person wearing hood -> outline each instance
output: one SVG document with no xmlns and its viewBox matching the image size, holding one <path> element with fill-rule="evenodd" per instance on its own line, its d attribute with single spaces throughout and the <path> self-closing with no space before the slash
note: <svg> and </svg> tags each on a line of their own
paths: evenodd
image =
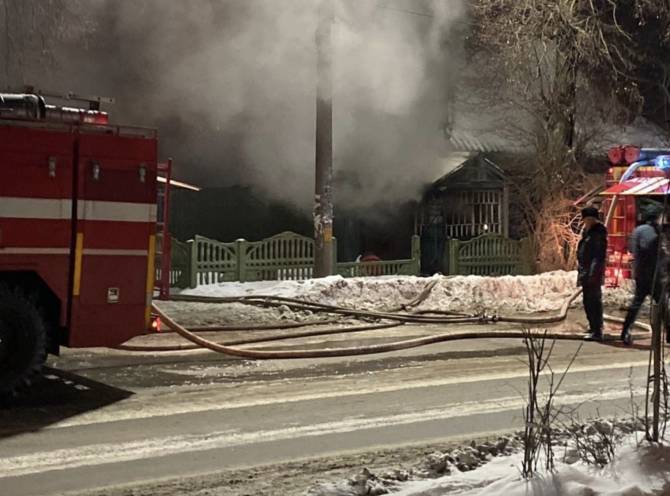
<svg viewBox="0 0 670 496">
<path fill-rule="evenodd" d="M 652 294 L 652 286 L 655 287 L 652 297 L 657 300 L 660 281 L 655 281 L 658 253 L 660 229 L 658 223 L 658 219 L 661 213 L 661 207 L 651 206 L 645 210 L 645 222 L 636 228 L 631 235 L 629 250 L 633 256 L 633 269 L 635 284 L 635 292 L 633 300 L 628 309 L 621 333 L 621 338 L 626 345 L 631 345 L 633 341 L 630 330 L 646 297 Z"/>
<path fill-rule="evenodd" d="M 581 210 L 581 215 L 584 228 L 578 246 L 578 284 L 583 290 L 583 303 L 590 329 L 583 339 L 601 341 L 603 337 L 603 319 L 602 286 L 604 282 L 607 248 L 607 229 L 599 219 L 599 211 L 594 207 L 587 207 Z"/>
</svg>

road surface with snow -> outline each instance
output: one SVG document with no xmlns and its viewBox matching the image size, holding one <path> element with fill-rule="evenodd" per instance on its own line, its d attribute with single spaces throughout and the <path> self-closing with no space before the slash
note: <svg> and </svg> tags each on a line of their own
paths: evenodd
<svg viewBox="0 0 670 496">
<path fill-rule="evenodd" d="M 0 411 L 0 486 L 3 494 L 17 496 L 61 494 L 66 491 L 103 495 L 208 494 L 208 488 L 216 488 L 215 494 L 301 494 L 315 481 L 352 469 L 363 460 L 380 466 L 407 460 L 392 448 L 402 445 L 423 445 L 468 439 L 520 427 L 525 383 L 524 349 L 521 340 L 451 342 L 392 354 L 319 360 L 271 361 L 245 361 L 197 351 L 154 355 L 105 350 L 66 351 L 62 357 L 49 363 L 53 368 L 48 378 L 22 404 Z M 565 382 L 558 402 L 579 406 L 579 415 L 630 415 L 630 390 L 642 398 L 648 352 L 604 344 L 585 344 Z M 373 342 L 435 333 L 435 327 L 403 327 L 357 335 L 356 342 Z M 556 347 L 552 364 L 558 372 L 567 364 L 579 344 L 561 341 Z M 581 333 L 581 312 L 575 311 L 562 329 Z M 155 336 L 151 342 L 173 342 L 175 335 Z M 301 346 L 314 345 L 314 338 L 303 340 Z M 326 456 L 318 461 L 294 461 Z"/>
</svg>

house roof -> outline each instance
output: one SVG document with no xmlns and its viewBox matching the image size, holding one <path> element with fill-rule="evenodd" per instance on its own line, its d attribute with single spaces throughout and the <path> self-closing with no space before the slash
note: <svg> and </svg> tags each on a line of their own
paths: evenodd
<svg viewBox="0 0 670 496">
<path fill-rule="evenodd" d="M 441 178 L 448 176 L 461 169 L 469 159 L 471 159 L 475 154 L 471 152 L 458 151 L 449 153 L 440 159 L 440 164 Z"/>
<path fill-rule="evenodd" d="M 521 147 L 510 140 L 491 133 L 479 132 L 471 130 L 457 129 L 448 133 L 448 140 L 450 145 L 456 150 L 464 152 L 512 152 L 519 151 Z"/>
<path fill-rule="evenodd" d="M 638 117 L 635 121 L 627 125 L 603 125 L 600 130 L 593 139 L 590 148 L 597 149 L 605 153 L 611 146 L 630 144 L 647 148 L 667 148 L 670 144 L 670 136 L 662 128 L 643 118 Z"/>
<path fill-rule="evenodd" d="M 456 103 L 453 112 L 453 122 L 443 130 L 448 143 L 454 150 L 474 152 L 498 152 L 521 153 L 528 152 L 532 144 L 533 127 L 538 124 L 535 118 L 518 106 L 507 103 L 502 99 L 498 101 L 490 101 L 470 96 L 467 100 Z M 670 136 L 667 131 L 643 117 L 639 117 L 627 124 L 618 124 L 595 117 L 588 120 L 580 119 L 577 123 L 577 132 L 583 136 L 588 136 L 587 151 L 594 156 L 604 156 L 609 148 L 616 145 L 629 144 L 650 148 L 666 148 L 670 146 Z"/>
<path fill-rule="evenodd" d="M 451 152 L 442 158 L 442 175 L 432 184 L 438 187 L 443 185 L 448 182 L 449 178 L 466 167 L 475 165 L 481 167 L 485 167 L 503 181 L 505 177 L 503 170 L 492 161 L 484 156 L 480 153 L 462 152 Z"/>
</svg>

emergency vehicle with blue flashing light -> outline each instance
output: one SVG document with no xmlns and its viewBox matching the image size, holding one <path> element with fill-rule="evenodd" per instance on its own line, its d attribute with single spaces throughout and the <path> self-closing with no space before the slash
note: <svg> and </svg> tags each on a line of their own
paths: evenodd
<svg viewBox="0 0 670 496">
<path fill-rule="evenodd" d="M 88 102 L 88 109 L 51 105 L 40 94 L 0 94 L 0 396 L 12 395 L 30 384 L 39 373 L 47 353 L 58 354 L 60 346 L 75 347 L 113 346 L 157 327 L 150 310 L 155 290 L 164 297 L 169 294 L 170 237 L 167 233 L 171 180 L 171 162 L 159 163 L 157 132 L 152 129 L 110 124 L 108 114 L 99 109 L 103 98 L 68 95 L 61 98 Z M 178 183 L 183 187 L 195 189 L 184 183 Z"/>
<path fill-rule="evenodd" d="M 611 148 L 608 153 L 610 165 L 606 179 L 606 188 L 599 194 L 604 198 L 602 212 L 608 212 L 613 202 L 614 208 L 608 226 L 608 253 L 605 284 L 609 287 L 618 287 L 626 280 L 632 278 L 632 256 L 628 248 L 628 241 L 633 231 L 643 220 L 643 213 L 647 207 L 654 204 L 660 207 L 664 206 L 664 196 L 670 192 L 670 149 L 648 148 L 626 145 Z"/>
</svg>

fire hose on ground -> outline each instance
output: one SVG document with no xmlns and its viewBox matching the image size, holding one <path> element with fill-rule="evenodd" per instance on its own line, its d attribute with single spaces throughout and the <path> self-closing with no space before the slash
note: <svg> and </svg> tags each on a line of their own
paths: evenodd
<svg viewBox="0 0 670 496">
<path fill-rule="evenodd" d="M 364 325 L 299 332 L 268 337 L 245 339 L 224 342 L 226 346 L 235 346 L 283 340 L 334 334 L 340 334 L 361 332 L 384 329 L 402 326 L 404 323 L 383 323 L 371 325 Z M 150 347 L 146 346 L 138 346 L 122 344 L 114 348 L 127 351 L 181 351 L 199 349 L 204 347 L 195 344 L 189 345 L 155 346 Z M 275 329 L 279 329 L 281 327 L 271 326 Z M 194 332 L 194 327 L 188 330 Z M 306 327 L 310 323 L 304 323 Z M 202 329 L 209 330 L 209 328 L 200 328 Z"/>
<path fill-rule="evenodd" d="M 428 283 L 415 299 L 389 312 L 383 312 L 353 309 L 292 298 L 275 296 L 215 297 L 181 296 L 172 299 L 178 301 L 209 303 L 237 303 L 266 306 L 284 306 L 293 309 L 394 322 L 292 333 L 274 336 L 218 343 L 199 336 L 193 331 L 234 330 L 240 327 L 203 327 L 186 329 L 154 304 L 153 309 L 166 326 L 194 344 L 156 347 L 123 345 L 117 348 L 132 351 L 173 351 L 203 348 L 234 356 L 259 359 L 286 359 L 346 356 L 381 353 L 408 349 L 446 341 L 485 338 L 523 338 L 534 337 L 561 340 L 582 340 L 581 336 L 557 333 L 521 331 L 455 332 L 374 345 L 320 350 L 253 350 L 234 347 L 243 344 L 252 344 L 304 337 L 361 332 L 379 329 L 385 329 L 411 323 L 427 325 L 507 322 L 532 325 L 557 323 L 566 319 L 571 304 L 581 293 L 581 287 L 574 291 L 565 301 L 558 314 L 550 316 L 524 316 L 472 315 L 435 309 L 422 310 L 411 313 L 398 313 L 418 306 L 425 301 L 437 283 L 436 278 Z M 254 326 L 253 330 L 285 329 L 304 326 L 303 322 L 268 326 Z M 618 200 L 615 195 L 606 216 L 605 225 L 609 224 Z M 604 314 L 604 321 L 622 324 L 624 319 Z M 636 321 L 634 326 L 649 332 L 652 326 Z"/>
<path fill-rule="evenodd" d="M 369 331 L 377 329 L 386 329 L 410 323 L 422 324 L 489 323 L 502 322 L 528 324 L 538 324 L 557 323 L 566 319 L 571 304 L 581 293 L 581 289 L 576 289 L 564 302 L 558 314 L 549 316 L 528 317 L 514 316 L 467 316 L 461 313 L 450 317 L 427 318 L 421 314 L 402 314 L 352 309 L 290 298 L 273 296 L 252 296 L 233 298 L 196 297 L 192 296 L 175 298 L 179 301 L 210 303 L 239 303 L 270 306 L 286 305 L 299 310 L 307 310 L 344 315 L 395 321 L 395 323 L 386 323 L 293 333 L 275 336 L 220 343 L 204 338 L 185 328 L 154 304 L 153 309 L 165 325 L 192 343 L 194 345 L 153 347 L 124 345 L 119 348 L 131 351 L 174 351 L 203 348 L 233 356 L 256 359 L 290 359 L 336 357 L 373 354 L 404 350 L 443 342 L 467 339 L 502 338 L 522 339 L 531 337 L 561 340 L 582 340 L 581 336 L 562 333 L 536 332 L 521 330 L 452 332 L 373 345 L 313 350 L 306 349 L 290 350 L 255 350 L 235 347 L 242 344 L 253 344 L 295 338 Z M 605 314 L 605 321 L 622 323 L 623 319 Z M 649 332 L 650 325 L 636 322 L 635 326 Z M 421 313 L 446 313 L 438 310 L 426 310 Z"/>
</svg>

